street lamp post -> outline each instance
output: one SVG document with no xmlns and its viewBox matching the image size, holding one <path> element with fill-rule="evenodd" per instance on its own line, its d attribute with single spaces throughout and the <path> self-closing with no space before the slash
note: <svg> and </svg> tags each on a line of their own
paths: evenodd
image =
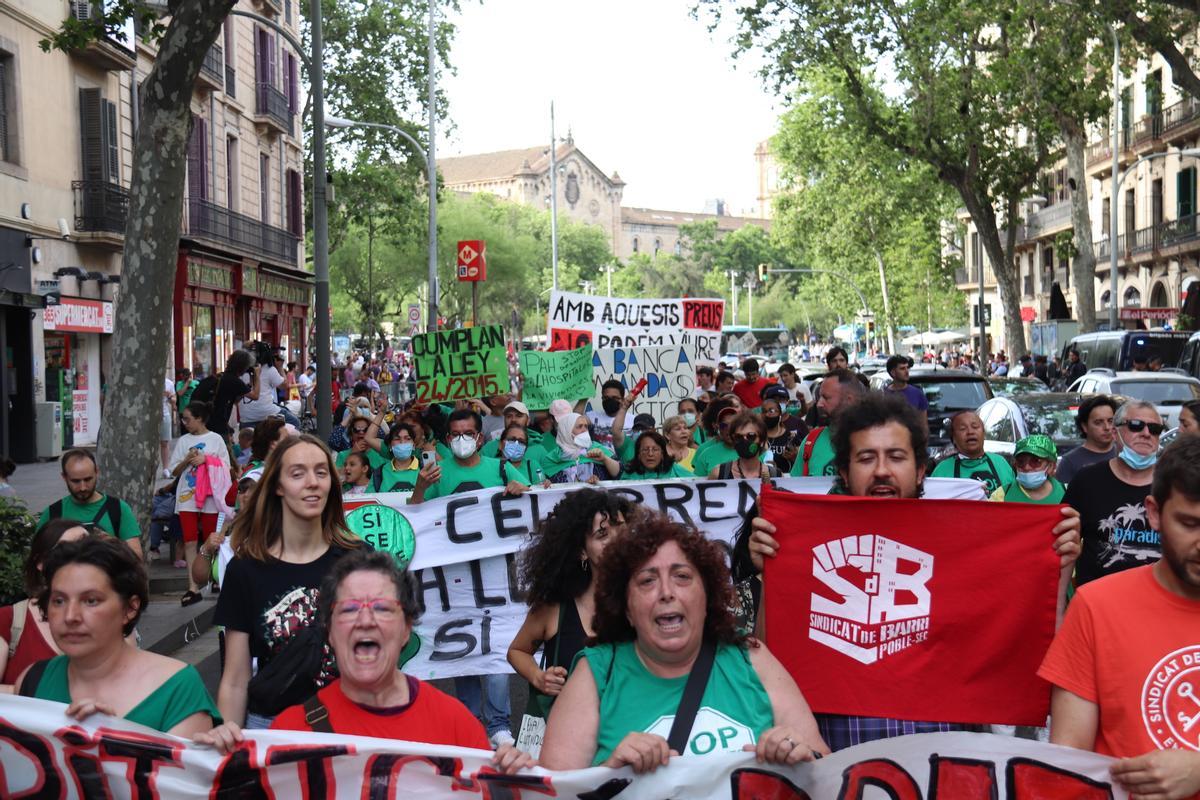
<svg viewBox="0 0 1200 800">
<path fill-rule="evenodd" d="M 1111 134 L 1112 164 L 1110 211 L 1110 290 L 1109 329 L 1116 331 L 1118 323 L 1117 296 L 1118 292 L 1117 267 L 1117 225 L 1118 193 L 1121 180 L 1118 176 L 1119 168 L 1119 130 L 1121 126 L 1120 87 L 1120 44 L 1115 29 L 1111 26 L 1107 26 L 1113 40 L 1114 47 L 1113 70 L 1113 124 Z"/>
<path fill-rule="evenodd" d="M 748 300 L 748 326 L 752 331 L 753 327 L 753 292 L 755 288 L 755 282 L 753 278 L 749 278 L 746 282 L 745 286 L 747 290 Z"/>
<path fill-rule="evenodd" d="M 552 289 L 558 290 L 558 249 L 557 226 L 557 159 L 556 155 L 557 145 L 555 130 L 554 103 L 551 101 L 550 110 L 551 136 L 550 157 L 551 219 L 552 269 Z"/>
<path fill-rule="evenodd" d="M 1118 290 L 1117 271 L 1118 249 L 1118 221 L 1119 205 L 1117 200 L 1123 180 L 1134 172 L 1141 163 L 1173 155 L 1181 157 L 1200 158 L 1200 148 L 1185 148 L 1173 152 L 1169 151 L 1154 153 L 1139 157 L 1122 173 L 1118 174 L 1116 167 L 1116 135 L 1114 132 L 1114 166 L 1110 205 L 1110 227 L 1109 238 L 1110 260 L 1110 291 L 1109 318 L 1110 330 L 1116 330 L 1118 323 Z"/>
<path fill-rule="evenodd" d="M 730 277 L 731 295 L 733 307 L 732 310 L 732 325 L 737 325 L 737 297 L 738 299 L 736 279 L 737 277 L 737 271 L 730 269 L 725 272 Z"/>
</svg>

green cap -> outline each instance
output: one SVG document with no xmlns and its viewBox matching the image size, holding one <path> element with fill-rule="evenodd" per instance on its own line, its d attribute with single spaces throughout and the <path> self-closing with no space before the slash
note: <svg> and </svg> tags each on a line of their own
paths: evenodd
<svg viewBox="0 0 1200 800">
<path fill-rule="evenodd" d="M 1014 453 L 1014 457 L 1024 453 L 1027 453 L 1039 458 L 1054 460 L 1057 456 L 1057 449 L 1053 441 L 1049 436 L 1042 434 L 1034 434 L 1024 438 L 1017 443 Z"/>
</svg>

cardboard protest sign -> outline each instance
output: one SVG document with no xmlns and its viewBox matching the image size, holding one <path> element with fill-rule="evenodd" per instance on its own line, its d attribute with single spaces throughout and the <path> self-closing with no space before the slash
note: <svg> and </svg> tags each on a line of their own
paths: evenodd
<svg viewBox="0 0 1200 800">
<path fill-rule="evenodd" d="M 561 502 L 581 486 L 563 485 L 510 496 L 500 487 L 467 492 L 407 506 L 408 493 L 384 493 L 347 498 L 345 505 L 352 528 L 375 546 L 406 560 L 417 581 L 424 610 L 413 633 L 413 658 L 404 665 L 407 672 L 422 678 L 512 672 L 504 655 L 529 610 L 515 582 L 518 553 L 532 530 Z M 631 502 L 696 526 L 712 539 L 730 548 L 737 530 L 757 498 L 759 480 L 688 480 L 604 482 L 606 490 L 624 495 Z M 964 479 L 927 479 L 926 494 L 931 497 L 985 499 L 980 483 Z M 793 492 L 827 494 L 833 479 L 821 477 L 776 479 L 776 484 Z M 406 532 L 412 531 L 416 541 L 410 542 Z"/>
<path fill-rule="evenodd" d="M 451 330 L 440 330 L 412 337 L 412 349 L 417 377 L 417 400 L 421 403 L 433 403 L 461 399 L 479 398 L 508 392 L 510 388 L 507 354 L 502 326 L 493 325 Z"/>
<path fill-rule="evenodd" d="M 667 417 L 676 413 L 678 401 L 694 396 L 696 360 L 693 346 L 680 344 L 667 347 L 628 347 L 594 350 L 592 359 L 594 387 L 591 396 L 591 408 L 601 408 L 601 386 L 606 381 L 612 379 L 622 382 L 628 393 L 645 377 L 647 384 L 635 400 L 629 414 L 649 413 L 660 423 Z"/>
<path fill-rule="evenodd" d="M 322 800 L 333 797 L 458 799 L 466 791 L 484 798 L 572 797 L 644 800 L 678 797 L 702 800 L 792 800 L 890 797 L 899 800 L 971 800 L 989 798 L 1071 798 L 1075 800 L 1126 800 L 1126 792 L 1112 784 L 1108 771 L 1113 759 L 1089 752 L 1010 737 L 962 733 L 905 736 L 852 747 L 814 761 L 788 766 L 757 763 L 754 752 L 716 751 L 700 757 L 676 758 L 652 772 L 636 776 L 630 767 L 550 771 L 535 767 L 508 777 L 491 768 L 492 751 L 310 731 L 245 730 L 244 740 L 230 755 L 120 719 L 96 713 L 81 722 L 65 717 L 63 704 L 4 694 L 0 699 L 0 797 L 167 797 L 177 800 L 206 800 L 213 797 L 267 797 Z"/>
<path fill-rule="evenodd" d="M 1044 725 L 1049 710 L 1050 686 L 1035 674 L 1054 634 L 1059 562 L 1051 546 L 1051 530 L 1061 518 L 1059 507 L 1012 503 L 824 497 L 767 491 L 761 497 L 761 514 L 775 525 L 781 546 L 777 558 L 768 559 L 763 577 L 767 643 L 795 679 L 815 712 L 940 722 Z"/>
<path fill-rule="evenodd" d="M 676 298 L 660 299 L 614 298 L 553 291 L 550 298 L 547 335 L 551 350 L 574 349 L 590 342 L 596 349 L 693 345 L 697 365 L 715 365 L 719 356 L 724 307 L 724 300 L 709 298 Z"/>
<path fill-rule="evenodd" d="M 522 399 L 528 408 L 538 410 L 546 409 L 554 399 L 564 399 L 572 403 L 578 400 L 593 397 L 592 347 L 589 343 L 579 348 L 555 352 L 521 351 L 519 355 L 520 370 L 522 377 Z"/>
</svg>

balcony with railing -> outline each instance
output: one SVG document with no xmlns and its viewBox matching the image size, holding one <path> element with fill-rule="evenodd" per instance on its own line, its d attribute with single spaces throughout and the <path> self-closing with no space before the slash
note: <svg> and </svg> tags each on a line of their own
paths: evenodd
<svg viewBox="0 0 1200 800">
<path fill-rule="evenodd" d="M 1056 233 L 1071 226 L 1071 204 L 1065 200 L 1028 215 L 1025 224 L 1018 229 L 1018 241 L 1024 241 Z"/>
<path fill-rule="evenodd" d="M 1189 97 L 1168 107 L 1163 113 L 1163 140 L 1169 144 L 1175 144 L 1194 137 L 1200 127 L 1200 101 L 1193 97 Z"/>
<path fill-rule="evenodd" d="M 76 20 L 94 26 L 96 30 L 96 36 L 84 46 L 74 51 L 76 56 L 106 71 L 124 71 L 132 69 L 136 63 L 136 54 L 134 50 L 135 31 L 131 18 L 119 37 L 110 35 L 95 21 L 104 4 L 95 0 L 70 0 L 69 4 L 71 17 Z"/>
<path fill-rule="evenodd" d="M 184 237 L 211 241 L 228 248 L 284 266 L 296 266 L 299 238 L 286 230 L 264 223 L 259 220 L 230 210 L 203 199 L 192 197 L 188 199 Z"/>
<path fill-rule="evenodd" d="M 129 206 L 129 191 L 120 185 L 101 180 L 72 181 L 75 210 L 74 230 L 82 235 L 78 238 L 83 243 L 89 242 L 119 248 L 123 241 Z"/>
<path fill-rule="evenodd" d="M 956 286 L 970 283 L 970 276 L 968 270 L 965 268 L 956 268 L 954 272 Z"/>
<path fill-rule="evenodd" d="M 259 82 L 256 87 L 256 122 L 264 123 L 287 135 L 292 135 L 292 117 L 288 97 L 280 90 L 268 83 Z"/>
<path fill-rule="evenodd" d="M 283 7 L 283 0 L 259 0 L 266 9 L 271 10 L 277 15 L 282 13 Z"/>
<path fill-rule="evenodd" d="M 1132 129 L 1132 148 L 1138 155 L 1165 150 L 1167 145 L 1162 139 L 1164 124 L 1164 114 L 1160 112 L 1143 115 L 1134 125 Z"/>
<path fill-rule="evenodd" d="M 224 82 L 224 53 L 221 45 L 214 44 L 207 52 L 201 66 L 200 72 L 198 76 L 198 83 L 216 90 L 222 89 Z"/>
</svg>

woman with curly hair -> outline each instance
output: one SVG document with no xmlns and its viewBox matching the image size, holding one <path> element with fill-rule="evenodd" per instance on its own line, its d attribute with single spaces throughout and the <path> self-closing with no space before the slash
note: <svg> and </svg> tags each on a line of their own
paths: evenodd
<svg viewBox="0 0 1200 800">
<path fill-rule="evenodd" d="M 621 480 L 647 480 L 696 477 L 693 473 L 678 465 L 669 453 L 667 440 L 656 431 L 646 430 L 639 435 L 635 443 L 633 457 L 626 464 L 621 474 Z"/>
<path fill-rule="evenodd" d="M 818 733 L 815 719 L 795 682 L 765 646 L 739 634 L 731 611 L 732 589 L 722 550 L 692 527 L 679 524 L 660 514 L 646 514 L 607 548 L 596 583 L 593 646 L 584 649 L 549 718 L 539 764 L 548 769 L 571 769 L 602 765 L 614 768 L 629 765 L 638 773 L 652 771 L 679 753 L 666 740 L 693 667 L 711 666 L 697 713 L 679 751 L 693 756 L 732 750 L 755 751 L 759 761 L 788 765 L 830 752 Z"/>
<path fill-rule="evenodd" d="M 569 669 L 576 655 L 592 635 L 591 622 L 594 609 L 594 565 L 606 547 L 625 526 L 632 510 L 629 501 L 614 493 L 588 488 L 568 493 L 539 525 L 523 555 L 521 574 L 521 583 L 531 610 L 510 646 L 506 657 L 516 672 L 530 684 L 529 714 L 545 716 L 565 683 Z M 533 656 L 540 645 L 543 650 L 543 660 L 540 666 Z"/>
</svg>

